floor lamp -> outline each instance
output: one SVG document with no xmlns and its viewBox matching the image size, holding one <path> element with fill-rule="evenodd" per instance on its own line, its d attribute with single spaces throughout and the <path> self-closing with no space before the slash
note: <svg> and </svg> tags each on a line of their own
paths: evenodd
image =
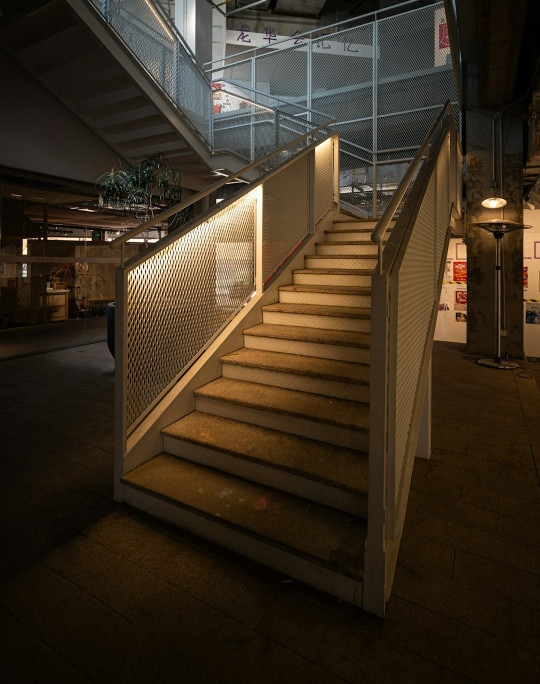
<svg viewBox="0 0 540 684">
<path fill-rule="evenodd" d="M 498 369 L 516 369 L 518 364 L 501 360 L 501 297 L 502 271 L 501 261 L 502 241 L 505 234 L 519 229 L 530 228 L 530 226 L 524 226 L 523 224 L 503 219 L 494 219 L 489 221 L 481 222 L 474 224 L 474 225 L 492 233 L 496 241 L 495 289 L 495 310 L 496 332 L 496 353 L 494 358 L 484 358 L 478 359 L 478 364 Z"/>
</svg>

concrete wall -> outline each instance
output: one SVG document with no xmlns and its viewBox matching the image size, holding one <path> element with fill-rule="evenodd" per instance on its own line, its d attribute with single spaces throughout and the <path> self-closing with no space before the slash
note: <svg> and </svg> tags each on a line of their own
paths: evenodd
<svg viewBox="0 0 540 684">
<path fill-rule="evenodd" d="M 4 52 L 0 50 L 0 68 L 3 96 L 0 111 L 0 165 L 68 178 L 91 182 L 118 162 L 118 155 L 64 105 Z"/>
<path fill-rule="evenodd" d="M 466 160 L 466 220 L 468 303 L 467 332 L 467 348 L 470 353 L 491 354 L 495 353 L 495 239 L 491 234 L 480 228 L 475 227 L 475 223 L 496 218 L 504 218 L 521 223 L 523 215 L 522 202 L 522 120 L 505 116 L 503 123 L 503 184 L 504 196 L 508 203 L 504 209 L 484 209 L 480 202 L 491 195 L 492 163 L 492 122 L 494 112 L 487 110 L 476 110 L 466 112 L 467 149 Z M 523 231 L 515 231 L 503 238 L 504 256 L 504 310 L 502 326 L 507 331 L 503 335 L 501 345 L 502 354 L 519 358 L 523 357 L 523 318 L 521 305 L 523 286 Z M 497 164 L 496 172 L 500 190 L 499 168 Z"/>
</svg>

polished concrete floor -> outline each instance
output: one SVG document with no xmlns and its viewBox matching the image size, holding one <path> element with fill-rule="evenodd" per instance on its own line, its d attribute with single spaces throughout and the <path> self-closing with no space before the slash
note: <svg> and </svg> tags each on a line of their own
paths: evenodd
<svg viewBox="0 0 540 684">
<path fill-rule="evenodd" d="M 540 662 L 540 398 L 538 364 L 523 363 L 531 372 L 495 371 L 465 359 L 462 346 L 437 343 L 434 354 L 433 454 L 430 461 L 417 461 L 397 572 L 386 620 L 380 620 L 112 501 L 113 453 L 113 361 L 103 341 L 50 352 L 27 348 L 21 335 L 16 356 L 29 352 L 33 355 L 0 362 L 0 682 L 213 682 L 248 683 L 427 682 L 539 682 Z"/>
</svg>

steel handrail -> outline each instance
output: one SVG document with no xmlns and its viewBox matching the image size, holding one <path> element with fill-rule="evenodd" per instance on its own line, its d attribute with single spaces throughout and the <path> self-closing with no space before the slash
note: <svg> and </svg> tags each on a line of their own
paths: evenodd
<svg viewBox="0 0 540 684">
<path fill-rule="evenodd" d="M 319 28 L 310 30 L 294 36 L 295 42 L 314 33 L 319 33 L 335 27 L 354 22 L 358 22 L 372 16 L 376 19 L 378 15 L 400 9 L 417 2 L 417 0 L 407 0 L 406 2 L 370 12 L 360 16 L 338 22 Z M 203 63 L 204 68 L 218 62 L 223 62 L 228 59 L 267 48 L 263 46 L 249 48 L 234 55 L 227 56 Z M 294 37 L 288 37 L 272 44 L 272 50 L 277 46 L 291 41 Z M 225 65 L 214 69 L 207 69 L 207 73 L 218 69 L 226 68 Z M 434 3 L 440 0 L 433 0 L 433 5 Z M 320 34 L 318 37 L 321 38 Z"/>
<path fill-rule="evenodd" d="M 292 146 L 310 137 L 319 131 L 327 127 L 328 123 L 320 125 L 262 158 L 244 167 L 238 171 L 230 174 L 214 184 L 181 202 L 160 213 L 156 216 L 144 223 L 124 233 L 107 244 L 112 248 L 125 244 L 128 240 L 132 239 L 141 233 L 152 228 L 153 226 L 175 214 L 201 199 L 216 191 L 231 181 L 248 173 Z M 329 132 L 328 137 L 335 133 Z"/>
<path fill-rule="evenodd" d="M 371 235 L 372 241 L 377 243 L 378 247 L 378 263 L 379 273 L 382 273 L 382 241 L 388 227 L 410 184 L 410 182 L 422 160 L 428 148 L 436 130 L 445 115 L 449 114 L 453 116 L 450 101 L 447 100 L 433 125 L 425 138 L 414 159 L 408 168 L 398 187 L 393 195 L 391 200 L 374 229 Z"/>
<path fill-rule="evenodd" d="M 321 111 L 299 105 L 294 102 L 283 99 L 248 86 L 238 84 L 230 79 L 222 78 L 211 82 L 218 83 L 224 82 L 234 86 L 263 96 L 267 98 L 275 100 L 287 106 L 296 108 L 301 110 L 304 112 L 314 113 L 320 116 L 322 116 L 334 122 L 336 120 L 329 115 Z M 220 92 L 221 88 L 212 92 Z M 230 94 L 238 96 L 235 92 Z M 229 92 L 228 90 L 223 92 Z"/>
</svg>

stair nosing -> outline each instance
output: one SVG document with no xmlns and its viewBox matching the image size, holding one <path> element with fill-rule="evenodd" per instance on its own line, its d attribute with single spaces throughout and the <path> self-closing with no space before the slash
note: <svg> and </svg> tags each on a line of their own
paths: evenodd
<svg viewBox="0 0 540 684">
<path fill-rule="evenodd" d="M 259 383 L 231 378 L 224 379 L 230 382 L 243 383 L 251 387 L 250 400 L 242 400 L 238 398 L 229 396 L 213 396 L 204 391 L 206 386 L 216 384 L 224 378 L 219 378 L 193 391 L 195 397 L 199 396 L 214 400 L 262 411 L 269 411 L 276 414 L 285 415 L 300 419 L 320 422 L 329 425 L 350 430 L 361 433 L 369 433 L 369 416 L 365 426 L 355 425 L 349 421 L 345 422 L 331 419 L 326 416 L 318 416 L 310 415 L 307 411 L 301 412 L 297 410 L 293 411 L 282 406 L 272 406 L 262 401 L 254 402 L 253 397 L 253 388 L 262 386 L 267 387 L 264 383 Z M 301 390 L 295 390 L 287 388 L 273 387 L 274 391 L 285 393 L 296 393 L 312 400 L 319 398 L 328 400 L 334 403 L 339 401 L 360 406 L 367 406 L 369 411 L 369 403 L 355 400 L 330 397 L 326 395 L 305 392 Z M 300 400 L 298 405 L 304 405 Z"/>
</svg>

